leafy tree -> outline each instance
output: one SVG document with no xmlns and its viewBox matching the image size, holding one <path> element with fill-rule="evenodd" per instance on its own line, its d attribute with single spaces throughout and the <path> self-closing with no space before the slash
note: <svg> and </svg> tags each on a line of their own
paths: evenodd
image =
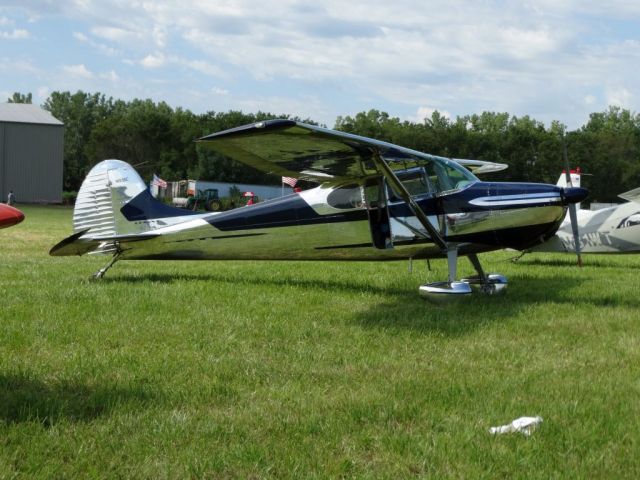
<svg viewBox="0 0 640 480">
<path fill-rule="evenodd" d="M 9 103 L 14 103 L 31 104 L 32 102 L 32 95 L 30 92 L 25 95 L 18 92 L 14 92 L 12 96 L 13 97 L 8 98 L 7 101 Z"/>
<path fill-rule="evenodd" d="M 51 113 L 55 117 L 64 123 L 65 127 L 64 140 L 64 168 L 63 181 L 65 190 L 78 190 L 91 165 L 85 151 L 86 146 L 93 130 L 97 123 L 108 117 L 114 109 L 115 105 L 112 99 L 98 93 L 90 94 L 80 91 L 73 94 L 66 92 L 53 92 L 45 102 L 43 108 Z"/>
<path fill-rule="evenodd" d="M 486 112 L 458 117 L 452 120 L 436 111 L 419 123 L 405 121 L 375 109 L 336 119 L 335 129 L 374 138 L 432 154 L 456 158 L 469 158 L 507 163 L 511 168 L 487 178 L 515 181 L 530 181 L 554 183 L 564 166 L 562 158 L 562 137 L 566 141 L 571 167 L 579 166 L 592 176 L 586 178 L 584 183 L 592 192 L 591 199 L 601 201 L 616 201 L 617 193 L 640 186 L 640 116 L 618 107 L 611 107 L 606 111 L 593 113 L 582 128 L 570 132 L 558 121 L 548 126 L 527 116 L 515 117 L 505 112 Z M 239 183 L 279 184 L 281 178 L 263 173 L 218 154 L 195 140 L 205 135 L 246 124 L 276 118 L 299 118 L 262 112 L 246 113 L 240 111 L 218 112 L 212 111 L 198 115 L 180 108 L 175 109 L 163 102 L 137 99 L 127 102 L 106 97 L 99 93 L 78 92 L 53 92 L 43 106 L 65 124 L 64 177 L 65 190 L 77 190 L 92 164 L 107 158 L 120 158 L 135 166 L 143 177 L 150 178 L 153 172 L 168 180 L 191 178 Z M 31 94 L 15 93 L 9 101 L 31 102 Z M 305 123 L 316 124 L 312 119 L 303 119 Z"/>
</svg>

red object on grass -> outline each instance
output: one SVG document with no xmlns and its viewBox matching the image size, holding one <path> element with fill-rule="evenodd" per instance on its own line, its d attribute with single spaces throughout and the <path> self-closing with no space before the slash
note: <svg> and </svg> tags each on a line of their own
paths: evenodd
<svg viewBox="0 0 640 480">
<path fill-rule="evenodd" d="M 18 224 L 24 220 L 24 214 L 19 210 L 11 206 L 4 204 L 0 204 L 0 228 L 6 228 Z"/>
</svg>

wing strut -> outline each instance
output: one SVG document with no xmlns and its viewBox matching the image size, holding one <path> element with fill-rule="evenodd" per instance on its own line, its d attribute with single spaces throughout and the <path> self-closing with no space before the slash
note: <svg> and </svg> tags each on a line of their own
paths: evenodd
<svg viewBox="0 0 640 480">
<path fill-rule="evenodd" d="M 419 205 L 418 205 L 402 183 L 394 173 L 382 156 L 377 152 L 372 158 L 378 169 L 382 171 L 389 182 L 396 191 L 406 203 L 419 221 L 424 227 L 430 235 L 432 241 L 440 247 L 444 251 L 450 250 L 450 248 L 438 231 L 431 223 L 426 215 Z"/>
</svg>

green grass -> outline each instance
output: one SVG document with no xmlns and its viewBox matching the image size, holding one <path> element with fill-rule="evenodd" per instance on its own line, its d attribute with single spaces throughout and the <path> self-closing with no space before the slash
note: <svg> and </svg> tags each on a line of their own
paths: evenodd
<svg viewBox="0 0 640 480">
<path fill-rule="evenodd" d="M 0 478 L 105 478 L 405 478 L 637 478 L 640 473 L 640 352 L 638 256 L 589 256 L 580 271 L 571 256 L 534 254 L 513 265 L 507 251 L 480 256 L 486 269 L 506 274 L 510 281 L 509 292 L 502 298 L 475 297 L 457 305 L 435 306 L 417 297 L 417 285 L 446 278 L 445 261 L 433 261 L 431 273 L 417 261 L 410 276 L 406 263 L 218 262 L 119 262 L 101 282 L 86 279 L 107 261 L 106 257 L 50 258 L 47 249 L 71 232 L 71 209 L 25 206 L 26 220 L 19 226 L 0 231 Z M 520 435 L 490 436 L 487 429 L 524 415 L 541 415 L 545 422 L 529 439 Z M 461 274 L 472 273 L 468 261 L 461 260 Z"/>
</svg>

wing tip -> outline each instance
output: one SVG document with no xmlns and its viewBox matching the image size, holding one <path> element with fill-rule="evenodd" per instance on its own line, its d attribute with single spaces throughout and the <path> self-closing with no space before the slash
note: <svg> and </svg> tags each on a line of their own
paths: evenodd
<svg viewBox="0 0 640 480">
<path fill-rule="evenodd" d="M 241 135 L 254 132 L 265 132 L 292 127 L 298 124 L 296 121 L 287 119 L 273 119 L 253 123 L 213 133 L 197 139 L 197 141 L 209 141 L 223 137 L 231 137 L 237 135 Z"/>
</svg>

